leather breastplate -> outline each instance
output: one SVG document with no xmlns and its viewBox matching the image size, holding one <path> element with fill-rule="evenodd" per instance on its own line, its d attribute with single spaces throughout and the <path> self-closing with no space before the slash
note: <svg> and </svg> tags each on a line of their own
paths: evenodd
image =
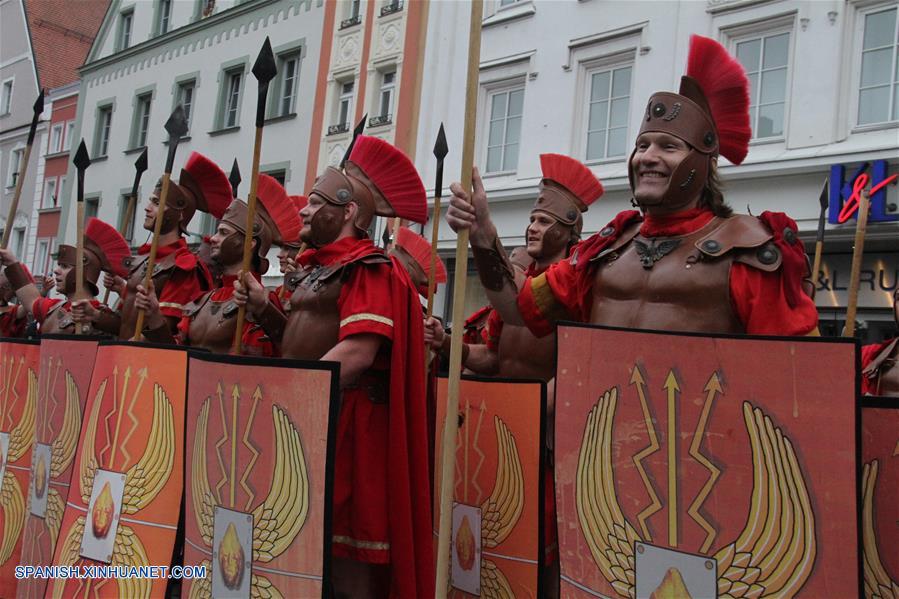
<svg viewBox="0 0 899 599">
<path fill-rule="evenodd" d="M 142 285 L 146 274 L 148 255 L 135 255 L 131 260 L 129 265 L 130 273 L 126 284 L 127 292 L 121 308 L 121 322 L 119 339 L 131 339 L 134 334 L 138 311 L 135 305 L 138 284 Z M 175 267 L 175 253 L 173 252 L 155 264 L 152 278 L 157 297 L 161 296 L 165 285 L 172 275 Z"/>
<path fill-rule="evenodd" d="M 207 349 L 214 353 L 225 354 L 229 353 L 232 345 L 238 310 L 238 306 L 230 299 L 223 301 L 215 301 L 211 299 L 213 292 L 209 292 L 194 303 L 185 308 L 185 315 L 191 319 L 188 331 L 189 340 L 192 347 L 198 347 Z M 242 350 L 248 349 L 242 346 Z"/>
<path fill-rule="evenodd" d="M 883 350 L 863 371 L 863 376 L 875 379 L 876 396 L 899 397 L 899 339 L 896 339 Z"/>
<path fill-rule="evenodd" d="M 340 326 L 340 318 L 338 301 L 343 284 L 347 281 L 353 269 L 368 264 L 390 263 L 390 259 L 382 254 L 372 254 L 350 263 L 325 266 L 310 266 L 288 274 L 285 280 L 285 286 L 290 296 L 290 311 L 282 339 L 282 355 L 288 358 L 312 360 L 318 360 L 337 344 Z"/>
<path fill-rule="evenodd" d="M 526 326 L 514 326 L 504 323 L 502 329 L 498 353 L 499 361 L 499 371 L 498 376 L 512 378 L 522 378 L 539 379 L 547 382 L 555 376 L 555 359 L 556 337 L 555 333 L 539 338 L 535 337 Z"/>
<path fill-rule="evenodd" d="M 59 302 L 49 310 L 47 316 L 40 325 L 40 332 L 43 335 L 58 334 L 75 334 L 75 324 L 70 311 L 63 309 L 64 302 Z M 93 335 L 102 334 L 101 332 L 91 328 L 89 323 L 85 323 L 82 328 L 82 335 Z"/>
<path fill-rule="evenodd" d="M 716 217 L 698 231 L 677 237 L 647 239 L 638 234 L 639 224 L 634 225 L 622 235 L 621 243 L 614 244 L 593 259 L 598 264 L 594 276 L 590 323 L 631 328 L 716 333 L 744 333 L 745 329 L 732 305 L 730 290 L 730 270 L 734 261 L 741 261 L 764 270 L 776 270 L 780 265 L 781 257 L 768 232 L 754 217 L 739 216 L 726 219 Z"/>
</svg>

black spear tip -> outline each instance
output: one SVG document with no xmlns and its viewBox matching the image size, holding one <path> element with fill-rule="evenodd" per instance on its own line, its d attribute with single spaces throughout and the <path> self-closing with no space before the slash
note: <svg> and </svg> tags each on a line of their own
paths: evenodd
<svg viewBox="0 0 899 599">
<path fill-rule="evenodd" d="M 829 202 L 829 180 L 825 179 L 819 198 L 819 202 L 822 212 L 828 208 Z"/>
<path fill-rule="evenodd" d="M 237 160 L 235 157 L 229 177 L 229 181 L 232 187 L 233 197 L 237 198 L 237 192 L 239 185 L 242 180 Z"/>
<path fill-rule="evenodd" d="M 39 95 L 36 100 L 33 106 L 34 114 L 39 116 L 43 112 L 44 108 L 45 90 L 42 88 Z"/>
<path fill-rule="evenodd" d="M 82 139 L 74 158 L 73 163 L 78 170 L 82 171 L 89 167 L 91 163 L 84 140 Z"/>
<path fill-rule="evenodd" d="M 443 123 L 441 123 L 438 133 L 433 152 L 438 161 L 442 161 L 448 153 L 448 148 Z"/>
<path fill-rule="evenodd" d="M 176 141 L 188 133 L 188 124 L 184 110 L 182 105 L 179 103 L 165 124 L 165 128 L 172 140 L 173 137 Z"/>
<path fill-rule="evenodd" d="M 277 67 L 269 38 L 267 36 L 254 64 L 252 72 L 260 84 L 265 84 L 272 80 L 277 73 Z"/>
<path fill-rule="evenodd" d="M 147 148 L 145 148 L 141 153 L 137 159 L 134 164 L 136 172 L 139 174 L 141 174 L 148 169 L 148 161 Z"/>
<path fill-rule="evenodd" d="M 366 121 L 367 123 L 367 112 L 357 124 L 353 131 L 353 140 L 355 141 L 356 138 L 364 132 Z"/>
</svg>

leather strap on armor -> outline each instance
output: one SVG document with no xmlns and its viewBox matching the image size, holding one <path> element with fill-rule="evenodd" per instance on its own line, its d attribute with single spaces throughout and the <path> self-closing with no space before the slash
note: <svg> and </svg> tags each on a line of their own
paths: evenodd
<svg viewBox="0 0 899 599">
<path fill-rule="evenodd" d="M 265 306 L 261 312 L 254 314 L 254 320 L 265 332 L 273 342 L 277 343 L 281 342 L 287 321 L 286 315 L 279 310 L 276 306 L 269 301 L 267 301 Z"/>
<path fill-rule="evenodd" d="M 17 262 L 6 266 L 5 271 L 6 277 L 13 291 L 17 291 L 22 288 L 30 284 L 33 284 L 33 280 L 30 274 L 21 262 Z"/>
<path fill-rule="evenodd" d="M 507 282 L 514 287 L 515 283 L 514 270 L 498 238 L 495 237 L 491 248 L 472 247 L 473 257 L 481 282 L 485 288 L 491 291 L 501 291 Z"/>
<path fill-rule="evenodd" d="M 175 341 L 168 324 L 164 319 L 162 323 L 156 328 L 145 327 L 143 331 L 143 335 L 146 340 L 154 343 L 169 344 L 173 344 Z"/>
<path fill-rule="evenodd" d="M 99 314 L 93 323 L 94 328 L 109 334 L 118 335 L 121 325 L 121 316 L 118 314 L 104 307 L 100 307 Z"/>
</svg>

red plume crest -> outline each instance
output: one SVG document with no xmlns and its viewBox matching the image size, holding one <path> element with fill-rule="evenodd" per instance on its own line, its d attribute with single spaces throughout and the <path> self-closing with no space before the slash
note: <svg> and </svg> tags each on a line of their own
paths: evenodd
<svg viewBox="0 0 899 599">
<path fill-rule="evenodd" d="M 539 155 L 544 179 L 549 179 L 563 186 L 582 201 L 585 206 L 589 206 L 600 197 L 604 192 L 602 184 L 589 168 L 579 161 L 564 155 L 548 153 Z"/>
<path fill-rule="evenodd" d="M 127 277 L 129 270 L 123 265 L 123 260 L 131 256 L 130 246 L 122 235 L 115 228 L 95 217 L 91 217 L 86 223 L 84 232 L 85 238 L 97 246 L 102 254 L 101 259 L 103 261 L 102 268 L 120 277 Z"/>
<path fill-rule="evenodd" d="M 374 184 L 394 210 L 394 216 L 420 223 L 427 222 L 427 204 L 424 186 L 418 173 L 410 159 L 402 152 L 387 142 L 370 136 L 360 135 L 357 139 L 350 155 L 349 160 L 359 167 Z"/>
<path fill-rule="evenodd" d="M 233 198 L 231 184 L 226 174 L 220 167 L 207 157 L 197 152 L 192 152 L 187 161 L 184 168 L 191 176 L 202 192 L 204 197 L 200 199 L 206 204 L 206 211 L 218 220 L 224 215 Z"/>
<path fill-rule="evenodd" d="M 421 267 L 426 274 L 430 275 L 431 247 L 430 243 L 423 237 L 415 233 L 406 227 L 400 227 L 397 233 L 396 240 L 396 245 L 404 249 Z M 447 273 L 443 262 L 438 255 L 435 264 L 435 279 L 437 283 L 445 283 L 447 280 Z"/>
<path fill-rule="evenodd" d="M 302 224 L 294 203 L 282 185 L 274 178 L 265 174 L 260 174 L 257 185 L 257 198 L 278 229 L 277 233 L 282 242 L 292 242 L 298 239 Z"/>
</svg>

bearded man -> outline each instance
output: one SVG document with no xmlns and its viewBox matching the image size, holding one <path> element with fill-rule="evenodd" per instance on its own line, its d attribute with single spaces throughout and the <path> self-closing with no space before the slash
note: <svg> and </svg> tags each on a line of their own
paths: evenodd
<svg viewBox="0 0 899 599">
<path fill-rule="evenodd" d="M 318 178 L 300 215 L 303 221 L 300 239 L 311 248 L 298 257 L 298 271 L 288 274 L 285 283 L 292 307 L 287 317 L 259 283 L 250 277 L 238 282 L 234 300 L 243 303 L 278 345 L 284 357 L 309 360 L 332 360 L 340 363 L 341 410 L 338 423 L 333 501 L 333 587 L 337 597 L 430 597 L 434 594 L 423 342 L 422 320 L 418 294 L 404 267 L 384 254 L 366 234 L 375 215 L 425 222 L 427 213 L 424 187 L 409 158 L 385 141 L 359 135 L 343 170 L 330 167 Z"/>
</svg>

